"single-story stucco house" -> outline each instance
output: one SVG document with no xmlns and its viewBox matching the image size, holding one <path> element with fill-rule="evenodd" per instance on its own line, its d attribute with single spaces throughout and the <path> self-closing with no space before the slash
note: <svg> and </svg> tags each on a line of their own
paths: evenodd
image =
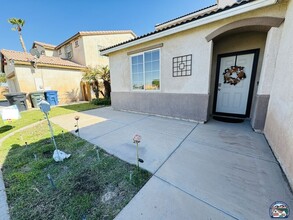
<svg viewBox="0 0 293 220">
<path fill-rule="evenodd" d="M 100 50 L 101 54 L 109 56 L 110 62 L 112 89 L 112 106 L 117 109 L 141 112 L 203 122 L 207 122 L 212 116 L 233 117 L 250 119 L 252 128 L 264 133 L 290 182 L 293 187 L 293 115 L 293 61 L 293 2 L 286 0 L 218 0 L 217 4 L 212 6 L 157 25 L 155 31 L 117 45 Z"/>
</svg>

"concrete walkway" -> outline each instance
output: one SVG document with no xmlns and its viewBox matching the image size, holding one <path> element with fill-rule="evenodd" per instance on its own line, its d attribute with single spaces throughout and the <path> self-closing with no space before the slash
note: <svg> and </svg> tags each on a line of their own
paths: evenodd
<svg viewBox="0 0 293 220">
<path fill-rule="evenodd" d="M 154 174 L 153 176 L 122 211 L 118 215 L 116 219 L 200 219 L 270 219 L 269 212 L 270 205 L 276 201 L 283 201 L 293 208 L 293 197 L 286 180 L 263 135 L 253 132 L 248 122 L 237 124 L 231 124 L 211 120 L 206 124 L 200 124 L 146 115 L 115 111 L 110 108 L 101 108 L 80 113 L 76 113 L 52 118 L 52 122 L 56 123 L 74 133 L 75 115 L 80 115 L 80 136 L 122 159 L 131 163 L 135 164 L 136 152 L 132 139 L 135 134 L 139 134 L 143 137 L 140 146 L 140 157 L 145 161 L 141 166 Z"/>
</svg>

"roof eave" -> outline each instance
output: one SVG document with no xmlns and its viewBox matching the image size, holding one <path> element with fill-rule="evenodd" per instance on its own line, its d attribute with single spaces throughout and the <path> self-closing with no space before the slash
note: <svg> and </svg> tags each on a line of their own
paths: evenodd
<svg viewBox="0 0 293 220">
<path fill-rule="evenodd" d="M 82 67 L 68 66 L 60 65 L 52 64 L 40 63 L 36 65 L 39 67 L 46 67 L 57 68 L 68 69 L 79 70 L 83 70 L 87 67 Z M 14 63 L 16 65 L 22 65 L 29 66 L 32 64 L 29 62 L 23 61 L 19 61 L 15 60 Z"/>
<path fill-rule="evenodd" d="M 190 13 L 176 18 L 174 19 L 157 24 L 155 26 L 156 29 L 161 28 L 161 26 L 168 26 L 168 25 L 173 23 L 174 22 L 180 21 L 181 19 L 185 19 L 191 16 L 197 15 L 201 15 L 199 14 L 204 12 L 203 11 L 209 10 L 213 10 L 214 7 L 217 7 L 217 4 L 215 4 L 204 8 Z"/>
<path fill-rule="evenodd" d="M 81 36 L 80 32 L 77 33 L 65 41 L 55 47 L 56 50 L 60 49 L 61 47 L 75 39 L 79 37 L 80 36 Z"/>
<path fill-rule="evenodd" d="M 68 39 L 55 47 L 56 50 L 60 49 L 63 46 L 72 41 L 81 36 L 85 36 L 98 35 L 109 35 L 109 33 L 102 33 L 102 32 L 98 34 L 96 33 L 89 33 L 91 32 L 86 33 L 82 32 L 78 32 L 78 33 Z M 136 37 L 135 33 L 133 31 L 129 30 L 130 31 L 125 31 L 125 33 L 129 33 L 133 35 L 133 37 Z M 114 34 L 122 34 L 120 33 L 116 32 L 118 33 L 111 33 Z"/>
<path fill-rule="evenodd" d="M 193 28 L 197 27 L 213 22 L 220 20 L 250 11 L 269 6 L 277 3 L 278 0 L 258 0 L 260 1 L 255 1 L 224 11 L 190 22 L 168 29 L 162 31 L 143 38 L 137 40 L 131 41 L 128 43 L 123 44 L 116 47 L 101 50 L 101 55 L 108 55 L 111 53 L 137 45 L 143 43 L 160 38 L 173 34 Z"/>
<path fill-rule="evenodd" d="M 56 46 L 45 45 L 38 42 L 33 42 L 32 48 L 36 47 L 35 46 L 35 45 L 39 45 L 43 47 L 45 49 L 49 49 L 54 50 Z"/>
</svg>

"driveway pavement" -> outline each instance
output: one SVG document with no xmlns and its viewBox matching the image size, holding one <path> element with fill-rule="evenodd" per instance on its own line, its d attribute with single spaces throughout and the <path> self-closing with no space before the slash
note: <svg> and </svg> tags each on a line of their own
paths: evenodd
<svg viewBox="0 0 293 220">
<path fill-rule="evenodd" d="M 143 137 L 140 146 L 140 157 L 145 161 L 141 166 L 154 174 L 153 176 L 122 211 L 118 215 L 116 219 L 130 220 L 145 219 L 249 219 L 270 219 L 269 210 L 271 204 L 276 201 L 283 201 L 293 208 L 293 197 L 286 180 L 263 135 L 253 132 L 248 122 L 233 124 L 210 120 L 207 124 L 201 124 L 140 114 L 117 111 L 107 108 L 101 108 L 80 113 L 76 113 L 52 118 L 53 122 L 74 133 L 75 115 L 79 115 L 80 133 L 81 137 L 126 161 L 135 164 L 136 152 L 132 139 L 135 134 L 139 134 Z"/>
</svg>

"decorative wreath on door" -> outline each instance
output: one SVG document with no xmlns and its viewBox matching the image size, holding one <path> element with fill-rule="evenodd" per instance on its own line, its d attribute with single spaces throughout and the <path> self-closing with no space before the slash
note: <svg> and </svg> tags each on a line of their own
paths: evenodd
<svg viewBox="0 0 293 220">
<path fill-rule="evenodd" d="M 231 68 L 227 68 L 223 74 L 224 78 L 224 83 L 228 83 L 235 86 L 237 84 L 242 80 L 246 78 L 246 75 L 244 71 L 244 67 L 240 66 L 231 66 Z"/>
</svg>

